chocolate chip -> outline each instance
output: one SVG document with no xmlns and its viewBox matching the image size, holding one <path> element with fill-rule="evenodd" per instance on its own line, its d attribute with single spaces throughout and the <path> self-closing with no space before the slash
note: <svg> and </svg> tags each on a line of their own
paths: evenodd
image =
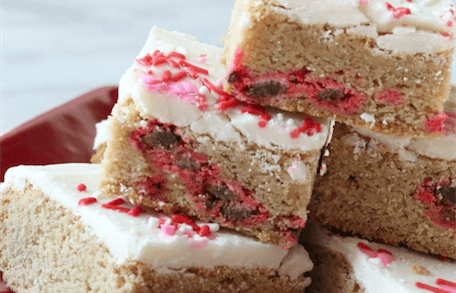
<svg viewBox="0 0 456 293">
<path fill-rule="evenodd" d="M 441 186 L 435 190 L 436 197 L 441 201 L 446 201 L 454 205 L 456 204 L 456 187 L 450 186 Z"/>
<path fill-rule="evenodd" d="M 207 193 L 217 199 L 222 200 L 236 200 L 237 198 L 237 194 L 230 190 L 227 186 L 217 185 L 209 185 L 206 189 Z"/>
<path fill-rule="evenodd" d="M 160 147 L 166 149 L 170 149 L 172 148 L 181 141 L 180 137 L 170 132 L 164 131 L 158 131 L 150 133 L 142 137 L 142 139 L 148 146 L 155 147 Z"/>
<path fill-rule="evenodd" d="M 213 208 L 214 203 L 212 202 L 214 201 L 206 200 L 204 203 L 206 207 L 210 209 Z"/>
<path fill-rule="evenodd" d="M 344 96 L 344 94 L 342 90 L 340 89 L 326 89 L 319 92 L 318 95 L 319 100 L 329 101 L 333 101 L 342 99 Z"/>
<path fill-rule="evenodd" d="M 290 75 L 290 81 L 293 83 L 297 83 L 298 82 L 298 78 L 294 75 Z"/>
<path fill-rule="evenodd" d="M 269 97 L 276 96 L 286 91 L 286 86 L 276 81 L 267 81 L 263 82 L 257 83 L 252 86 L 248 86 L 244 88 L 244 91 L 250 96 L 258 98 Z"/>
<path fill-rule="evenodd" d="M 228 82 L 231 83 L 233 83 L 237 81 L 238 79 L 238 74 L 236 72 L 232 72 L 229 76 L 228 78 Z"/>
<path fill-rule="evenodd" d="M 256 214 L 256 212 L 251 210 L 243 209 L 238 208 L 233 206 L 226 205 L 221 208 L 221 213 L 224 217 L 230 219 L 228 220 L 234 221 L 246 219 L 255 214 Z"/>
<path fill-rule="evenodd" d="M 183 169 L 186 169 L 191 171 L 195 171 L 200 169 L 201 167 L 201 163 L 191 158 L 188 159 L 178 159 L 176 163 L 177 166 Z"/>
<path fill-rule="evenodd" d="M 349 180 L 352 181 L 356 181 L 356 177 L 352 175 L 349 175 Z"/>
</svg>

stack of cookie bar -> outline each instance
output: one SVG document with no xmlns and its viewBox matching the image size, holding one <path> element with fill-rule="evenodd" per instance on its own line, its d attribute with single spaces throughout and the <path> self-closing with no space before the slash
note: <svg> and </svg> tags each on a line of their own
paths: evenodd
<svg viewBox="0 0 456 293">
<path fill-rule="evenodd" d="M 311 220 L 370 239 L 393 245 L 405 244 L 408 248 L 456 259 L 456 206 L 455 202 L 456 180 L 456 89 L 450 87 L 451 67 L 454 50 L 454 8 L 451 1 L 386 1 L 374 0 L 346 1 L 238 0 L 235 5 L 222 59 L 228 70 L 224 88 L 244 102 L 267 107 L 275 107 L 288 111 L 300 112 L 337 121 L 329 147 L 324 152 L 316 185 Z M 361 286 L 368 293 L 376 287 L 368 284 L 351 288 L 345 283 L 345 292 L 357 292 Z M 329 248 L 319 242 L 322 237 L 307 237 L 315 240 L 309 244 L 310 249 Z M 329 287 L 320 286 L 328 293 Z M 318 259 L 314 258 L 315 265 L 319 266 Z"/>
<path fill-rule="evenodd" d="M 198 42 L 194 37 L 154 27 L 138 57 L 119 82 L 119 99 L 105 125 L 101 125 L 96 143 L 98 164 L 17 167 L 8 171 L 2 186 L 0 268 L 9 285 L 20 292 L 109 291 L 109 292 L 453 292 L 456 285 L 448 272 L 456 267 L 456 90 L 450 89 L 450 66 L 454 49 L 454 8 L 449 0 L 236 0 L 224 50 Z M 395 246 L 401 243 L 421 252 L 441 255 L 441 260 L 406 249 L 395 249 L 351 237 L 334 236 L 322 224 Z M 306 250 L 298 242 L 299 232 L 317 268 L 309 275 L 313 265 Z M 101 129 L 109 125 L 109 134 L 102 136 Z"/>
</svg>

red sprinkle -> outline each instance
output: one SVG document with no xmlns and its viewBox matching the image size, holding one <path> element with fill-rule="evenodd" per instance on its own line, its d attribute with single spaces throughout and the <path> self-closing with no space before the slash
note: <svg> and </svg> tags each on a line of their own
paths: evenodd
<svg viewBox="0 0 456 293">
<path fill-rule="evenodd" d="M 425 289 L 432 292 L 439 293 L 449 293 L 448 291 L 441 289 L 428 285 L 424 284 L 420 282 L 416 282 L 415 285 L 417 287 L 421 289 Z"/>
<path fill-rule="evenodd" d="M 86 197 L 88 198 L 83 198 L 78 201 L 78 205 L 83 206 L 89 205 L 97 202 L 97 199 L 93 197 Z"/>
<path fill-rule="evenodd" d="M 164 57 L 157 57 L 154 61 L 153 65 L 155 66 L 159 66 L 165 63 L 167 63 L 167 59 Z"/>
<path fill-rule="evenodd" d="M 231 108 L 237 107 L 238 106 L 244 103 L 234 98 L 232 98 L 228 100 L 227 101 L 219 102 L 217 106 L 218 111 L 223 112 Z"/>
<path fill-rule="evenodd" d="M 451 287 L 456 288 L 456 283 L 451 282 L 443 279 L 438 278 L 436 281 L 437 286 L 438 285 L 442 285 Z"/>
<path fill-rule="evenodd" d="M 153 60 L 154 60 L 152 56 L 148 54 L 146 54 L 143 58 L 135 60 L 138 62 L 138 63 L 144 66 L 152 66 L 153 64 Z"/>
<path fill-rule="evenodd" d="M 103 203 L 102 208 L 113 210 L 116 210 L 122 212 L 127 213 L 131 210 L 130 209 L 114 205 L 104 204 Z"/>
<path fill-rule="evenodd" d="M 168 63 L 170 63 L 172 67 L 177 68 L 181 68 L 181 67 L 178 63 L 171 59 L 168 59 Z"/>
<path fill-rule="evenodd" d="M 135 207 L 128 212 L 128 215 L 135 217 L 139 216 L 142 212 L 142 210 L 140 206 L 137 206 Z"/>
<path fill-rule="evenodd" d="M 397 19 L 403 17 L 403 16 L 411 14 L 411 12 L 409 8 L 401 7 L 395 8 L 388 2 L 385 3 L 387 9 L 393 13 L 393 17 Z"/>
<path fill-rule="evenodd" d="M 209 235 L 210 233 L 210 229 L 208 225 L 203 225 L 198 232 L 199 235 L 203 237 Z"/>
<path fill-rule="evenodd" d="M 442 256 L 438 256 L 439 260 L 441 260 L 443 262 L 450 262 L 450 259 L 446 257 Z"/>
<path fill-rule="evenodd" d="M 316 133 L 320 133 L 321 131 L 321 126 L 319 123 L 315 123 L 311 118 L 306 118 L 302 126 L 297 128 L 290 132 L 290 134 L 291 138 L 296 139 L 299 137 L 300 133 L 305 133 L 309 136 L 313 136 Z"/>
<path fill-rule="evenodd" d="M 186 58 L 186 56 L 180 53 L 176 52 L 172 52 L 168 54 L 167 58 L 175 57 L 181 59 L 185 60 Z"/>
<path fill-rule="evenodd" d="M 194 79 L 198 78 L 198 73 L 197 75 L 196 71 L 191 67 L 186 68 L 188 69 L 188 73 L 190 77 Z"/>
<path fill-rule="evenodd" d="M 224 91 L 216 87 L 206 78 L 202 78 L 201 80 L 202 84 L 208 88 L 209 90 L 214 92 L 218 94 L 219 95 L 229 95 Z"/>
<path fill-rule="evenodd" d="M 209 74 L 208 70 L 205 69 L 194 65 L 187 62 L 183 60 L 181 60 L 177 63 L 188 68 L 193 68 L 195 72 L 196 72 L 207 75 Z"/>
<path fill-rule="evenodd" d="M 165 70 L 162 75 L 161 77 L 161 81 L 166 82 L 168 82 L 171 78 L 172 76 L 170 71 L 169 70 Z"/>
<path fill-rule="evenodd" d="M 76 189 L 78 190 L 76 191 L 83 192 L 87 190 L 87 189 L 86 185 L 81 183 L 82 184 L 77 185 Z"/>
<path fill-rule="evenodd" d="M 187 75 L 188 74 L 184 71 L 180 71 L 177 73 L 173 76 L 172 76 L 171 80 L 174 82 L 176 82 L 186 77 Z"/>
<path fill-rule="evenodd" d="M 248 105 L 240 110 L 241 113 L 246 113 L 246 112 L 253 115 L 260 116 L 260 120 L 259 125 L 261 128 L 264 128 L 267 124 L 268 121 L 271 120 L 271 116 L 267 113 L 263 107 L 255 105 Z"/>
<path fill-rule="evenodd" d="M 113 205 L 115 206 L 120 205 L 125 203 L 125 200 L 121 198 L 117 198 L 105 204 L 108 205 Z"/>
<path fill-rule="evenodd" d="M 378 252 L 375 251 L 371 248 L 365 244 L 361 242 L 359 242 L 358 245 L 357 245 L 360 250 L 370 258 L 376 258 L 378 256 Z"/>
<path fill-rule="evenodd" d="M 192 226 L 193 230 L 196 232 L 198 232 L 200 229 L 200 227 L 192 220 L 186 217 L 181 215 L 176 215 L 176 214 L 171 217 L 172 224 L 173 223 L 183 223 Z"/>
</svg>

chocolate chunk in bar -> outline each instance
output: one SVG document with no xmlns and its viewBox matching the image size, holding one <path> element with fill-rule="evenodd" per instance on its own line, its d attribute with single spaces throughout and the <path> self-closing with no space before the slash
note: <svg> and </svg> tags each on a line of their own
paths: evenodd
<svg viewBox="0 0 456 293">
<path fill-rule="evenodd" d="M 212 196 L 220 200 L 236 200 L 237 198 L 237 194 L 230 190 L 227 186 L 215 185 L 209 185 L 207 188 L 207 192 Z"/>
<path fill-rule="evenodd" d="M 148 146 L 155 147 L 160 147 L 166 149 L 171 149 L 181 141 L 180 137 L 170 132 L 164 131 L 157 131 L 148 134 L 142 137 L 142 139 Z"/>
<path fill-rule="evenodd" d="M 454 205 L 456 205 L 456 187 L 452 186 L 441 186 L 435 190 L 435 193 L 437 197 L 440 201 L 446 201 Z"/>
<path fill-rule="evenodd" d="M 332 101 L 341 100 L 344 96 L 344 94 L 342 90 L 340 89 L 326 89 L 319 92 L 318 95 L 319 100 L 326 101 Z"/>
<path fill-rule="evenodd" d="M 234 206 L 233 206 L 226 205 L 221 208 L 221 214 L 226 218 L 227 218 L 232 221 L 242 220 L 246 219 L 255 214 L 256 214 L 255 211 L 245 209 L 241 209 Z"/>
<path fill-rule="evenodd" d="M 228 78 L 228 82 L 231 83 L 233 83 L 237 81 L 238 79 L 238 74 L 236 72 L 232 72 L 229 76 Z"/>
<path fill-rule="evenodd" d="M 191 158 L 187 159 L 183 158 L 180 159 L 178 159 L 176 163 L 177 166 L 183 169 L 186 169 L 191 171 L 195 171 L 200 169 L 201 167 L 201 163 Z"/>
<path fill-rule="evenodd" d="M 253 97 L 259 98 L 276 96 L 286 91 L 286 86 L 276 81 L 265 81 L 267 82 L 263 82 L 257 83 L 252 86 L 245 87 L 244 90 L 247 94 Z"/>
</svg>

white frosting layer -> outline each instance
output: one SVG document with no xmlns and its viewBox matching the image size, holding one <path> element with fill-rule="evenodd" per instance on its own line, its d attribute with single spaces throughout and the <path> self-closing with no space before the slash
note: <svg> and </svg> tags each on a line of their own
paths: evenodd
<svg viewBox="0 0 456 293">
<path fill-rule="evenodd" d="M 94 140 L 93 149 L 95 150 L 102 144 L 106 142 L 109 138 L 109 124 L 108 119 L 106 119 L 96 124 L 96 135 Z"/>
<path fill-rule="evenodd" d="M 182 69 L 177 69 L 167 64 L 158 66 L 145 66 L 136 62 L 127 71 L 120 81 L 119 96 L 119 102 L 131 97 L 146 115 L 156 118 L 165 123 L 171 123 L 181 127 L 186 126 L 191 128 L 195 132 L 201 134 L 209 134 L 217 141 L 235 142 L 241 144 L 241 137 L 246 139 L 249 143 L 268 148 L 279 148 L 287 150 L 293 150 L 308 151 L 321 149 L 325 143 L 328 134 L 329 120 L 317 120 L 321 125 L 321 132 L 311 136 L 303 134 L 293 140 L 290 135 L 291 131 L 301 126 L 308 116 L 271 110 L 267 110 L 271 118 L 263 129 L 259 124 L 260 116 L 247 113 L 241 113 L 241 107 L 231 108 L 221 114 L 217 109 L 216 103 L 218 96 L 215 92 L 211 92 L 202 82 L 202 78 L 207 78 L 212 84 L 221 90 L 220 80 L 225 74 L 225 70 L 219 63 L 222 49 L 197 42 L 194 37 L 175 32 L 168 32 L 154 27 L 147 41 L 138 58 L 139 59 L 158 50 L 166 54 L 176 51 L 185 55 L 187 62 L 207 70 L 209 75 L 201 74 L 195 79 L 187 77 L 177 82 L 169 83 L 165 89 L 152 88 L 144 79 L 144 74 L 151 69 L 154 77 L 160 77 L 165 70 L 169 70 L 173 75 Z M 208 104 L 207 110 L 200 110 L 201 103 L 195 100 L 196 94 L 203 94 Z M 204 54 L 204 61 L 200 56 Z"/>
<path fill-rule="evenodd" d="M 100 200 L 101 196 L 97 188 L 102 166 L 95 164 L 60 164 L 43 166 L 22 166 L 11 168 L 6 172 L 5 183 L 1 185 L 2 189 L 10 187 L 21 190 L 27 181 L 50 198 L 60 203 L 82 219 L 81 220 L 96 237 L 106 245 L 117 263 L 121 264 L 133 260 L 139 261 L 148 265 L 153 269 L 163 271 L 170 268 L 177 269 L 191 267 L 237 266 L 249 268 L 264 267 L 278 270 L 280 274 L 295 278 L 305 272 L 311 270 L 313 266 L 306 251 L 300 245 L 288 251 L 283 250 L 278 246 L 260 242 L 222 228 L 216 233 L 217 237 L 211 240 L 205 236 L 198 240 L 208 244 L 197 248 L 191 247 L 192 243 L 184 235 L 165 236 L 153 223 L 159 224 L 157 215 L 144 213 L 136 218 L 120 212 L 102 208 L 100 204 L 112 199 Z M 99 198 L 99 203 L 85 206 L 79 206 L 77 201 L 87 197 L 94 197 Z M 87 186 L 87 192 L 80 192 L 75 189 L 81 182 Z"/>
<path fill-rule="evenodd" d="M 277 7 L 273 8 L 280 13 L 285 14 L 291 18 L 305 24 L 328 24 L 341 28 L 347 28 L 347 32 L 371 37 L 377 40 L 377 45 L 381 49 L 397 53 L 413 54 L 418 53 L 436 53 L 448 50 L 454 47 L 453 37 L 454 33 L 454 7 L 450 0 L 415 0 L 411 1 L 397 0 L 319 0 L 317 4 L 315 0 L 276 0 L 280 5 L 285 7 L 285 9 Z M 404 25 L 409 29 L 403 30 Z M 367 30 L 365 25 L 369 25 Z"/>
<path fill-rule="evenodd" d="M 456 263 L 454 260 L 449 262 L 444 262 L 435 257 L 403 248 L 394 247 L 370 242 L 356 238 L 346 237 L 330 236 L 324 231 L 319 231 L 316 244 L 342 254 L 353 267 L 353 274 L 357 281 L 365 287 L 367 293 L 416 293 L 429 292 L 416 287 L 414 283 L 418 282 L 441 289 L 444 289 L 435 283 L 436 279 L 439 278 L 449 281 L 455 282 L 456 278 Z M 374 250 L 385 249 L 392 253 L 394 260 L 390 263 L 384 266 L 379 258 L 370 258 L 357 247 L 360 242 L 364 243 Z M 425 267 L 430 273 L 430 275 L 417 274 L 412 271 L 413 265 Z"/>
</svg>

